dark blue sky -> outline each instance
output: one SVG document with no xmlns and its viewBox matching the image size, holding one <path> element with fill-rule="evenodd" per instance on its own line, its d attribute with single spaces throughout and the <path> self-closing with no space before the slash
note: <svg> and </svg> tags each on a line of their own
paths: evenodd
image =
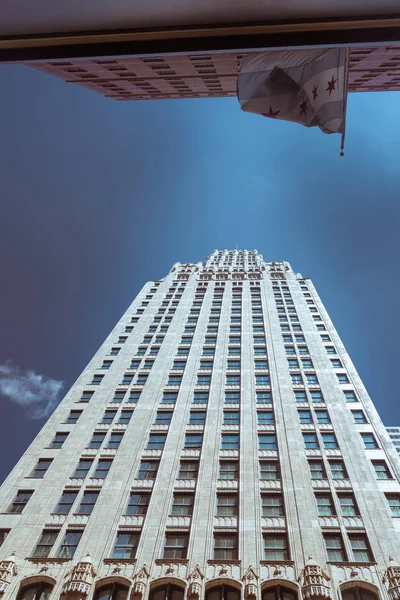
<svg viewBox="0 0 400 600">
<path fill-rule="evenodd" d="M 1 329 L 0 364 L 10 359 L 22 369 L 30 369 L 65 383 L 66 392 L 146 280 L 163 276 L 175 261 L 200 261 L 215 248 L 257 248 L 267 260 L 288 260 L 297 271 L 312 278 L 386 425 L 400 424 L 398 389 L 399 287 L 400 172 L 399 167 L 400 93 L 351 94 L 349 98 L 346 158 L 339 158 L 339 137 L 241 112 L 236 99 L 134 102 L 120 103 L 23 66 L 0 66 L 0 113 L 2 117 L 0 144 L 0 250 L 2 255 L 0 310 Z M 27 410 L 1 396 L 0 451 L 3 457 L 0 479 L 5 476 L 34 437 L 43 421 L 30 419 Z"/>
</svg>

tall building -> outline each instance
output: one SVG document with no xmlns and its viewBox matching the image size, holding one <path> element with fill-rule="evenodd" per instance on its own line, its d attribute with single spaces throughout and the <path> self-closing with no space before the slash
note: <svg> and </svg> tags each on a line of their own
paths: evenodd
<svg viewBox="0 0 400 600">
<path fill-rule="evenodd" d="M 70 83 L 75 83 L 118 100 L 133 100 L 223 97 L 236 96 L 237 76 L 240 62 L 245 54 L 233 51 L 221 53 L 185 54 L 140 57 L 106 58 L 33 62 L 29 65 L 63 79 Z M 360 46 L 352 48 L 349 69 L 349 92 L 400 90 L 400 45 L 371 47 Z"/>
<path fill-rule="evenodd" d="M 400 454 L 400 427 L 387 427 L 387 431 L 398 453 Z"/>
<path fill-rule="evenodd" d="M 266 262 L 256 250 L 214 251 L 202 264 L 175 264 L 163 280 L 147 282 L 9 476 L 0 491 L 0 592 L 5 600 L 129 600 L 353 600 L 396 600 L 400 593 L 400 504 L 400 461 L 386 431 L 311 281 L 294 272 L 287 262 Z"/>
</svg>

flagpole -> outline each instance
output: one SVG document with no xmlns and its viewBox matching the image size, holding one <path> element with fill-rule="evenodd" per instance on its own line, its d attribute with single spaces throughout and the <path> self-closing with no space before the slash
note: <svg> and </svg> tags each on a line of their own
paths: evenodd
<svg viewBox="0 0 400 600">
<path fill-rule="evenodd" d="M 346 50 L 345 70 L 344 85 L 344 93 L 343 104 L 344 111 L 343 120 L 343 128 L 341 138 L 340 156 L 343 157 L 344 155 L 344 150 L 346 127 L 347 100 L 348 94 L 349 68 L 350 54 L 350 50 L 349 46 Z"/>
</svg>

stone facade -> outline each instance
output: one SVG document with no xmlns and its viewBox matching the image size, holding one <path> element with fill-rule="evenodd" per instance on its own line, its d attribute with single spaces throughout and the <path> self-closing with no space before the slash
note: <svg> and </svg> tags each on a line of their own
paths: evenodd
<svg viewBox="0 0 400 600">
<path fill-rule="evenodd" d="M 311 600 L 365 592 L 371 598 L 399 598 L 400 519 L 396 519 L 396 503 L 400 495 L 400 463 L 398 455 L 311 281 L 294 272 L 288 263 L 265 262 L 257 251 L 214 251 L 203 264 L 175 264 L 164 280 L 147 282 L 4 483 L 0 491 L 0 593 L 4 599 L 144 599 L 160 593 L 202 600 L 218 589 L 222 600 L 228 592 L 249 599 L 291 596 Z M 156 477 L 148 476 L 157 464 Z"/>
<path fill-rule="evenodd" d="M 387 431 L 398 453 L 400 454 L 400 427 L 387 427 Z"/>
</svg>

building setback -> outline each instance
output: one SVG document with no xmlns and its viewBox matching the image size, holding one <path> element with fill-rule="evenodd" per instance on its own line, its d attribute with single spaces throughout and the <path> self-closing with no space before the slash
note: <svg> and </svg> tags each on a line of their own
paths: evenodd
<svg viewBox="0 0 400 600">
<path fill-rule="evenodd" d="M 175 264 L 163 280 L 148 281 L 0 488 L 0 592 L 5 600 L 93 600 L 323 600 L 395 600 L 400 592 L 400 509 L 400 463 L 398 455 L 311 281 L 294 272 L 288 263 L 265 262 L 256 250 L 215 251 L 202 264 Z"/>
<path fill-rule="evenodd" d="M 133 100 L 223 97 L 236 96 L 236 84 L 239 64 L 244 55 L 235 52 L 186 55 L 168 55 L 137 58 L 109 58 L 43 62 L 33 62 L 29 65 L 47 73 L 60 77 L 70 83 L 75 83 L 118 100 Z M 349 78 L 349 92 L 400 90 L 400 45 L 384 47 L 354 47 L 351 51 Z"/>
</svg>

